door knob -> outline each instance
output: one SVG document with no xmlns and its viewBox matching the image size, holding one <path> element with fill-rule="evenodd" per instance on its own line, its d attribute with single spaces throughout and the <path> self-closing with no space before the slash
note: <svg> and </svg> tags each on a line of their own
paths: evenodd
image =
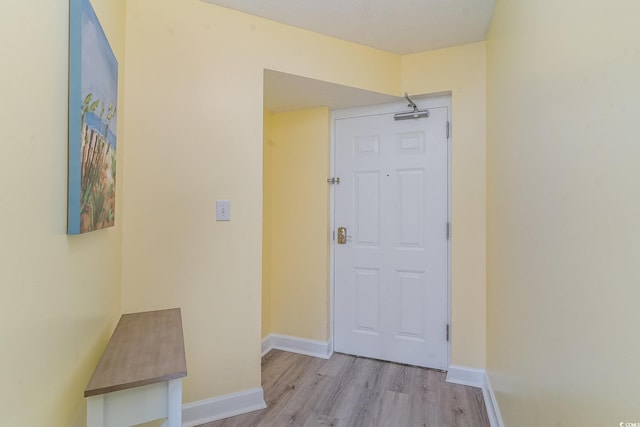
<svg viewBox="0 0 640 427">
<path fill-rule="evenodd" d="M 338 230 L 338 236 L 337 240 L 338 244 L 346 244 L 348 238 L 351 238 L 351 236 L 348 236 L 346 227 L 339 227 Z"/>
</svg>

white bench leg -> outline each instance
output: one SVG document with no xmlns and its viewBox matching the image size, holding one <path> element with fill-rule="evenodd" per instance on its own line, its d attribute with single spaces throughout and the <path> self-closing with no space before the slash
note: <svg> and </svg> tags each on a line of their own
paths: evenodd
<svg viewBox="0 0 640 427">
<path fill-rule="evenodd" d="M 104 427 L 104 395 L 98 395 L 87 398 L 87 427 Z"/>
<path fill-rule="evenodd" d="M 175 380 L 170 380 L 168 383 L 167 422 L 167 427 L 182 427 L 182 379 L 177 379 Z"/>
</svg>

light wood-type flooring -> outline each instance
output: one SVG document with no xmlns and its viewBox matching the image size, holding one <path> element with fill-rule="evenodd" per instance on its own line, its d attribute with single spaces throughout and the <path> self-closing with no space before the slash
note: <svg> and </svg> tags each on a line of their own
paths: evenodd
<svg viewBox="0 0 640 427">
<path fill-rule="evenodd" d="M 327 427 L 332 426 L 355 427 L 490 427 L 481 390 L 476 388 L 452 384 L 445 382 L 446 373 L 427 369 L 335 353 L 327 360 L 275 350 L 271 350 L 262 360 L 262 384 L 267 405 L 266 409 L 206 424 L 201 427 L 233 427 L 274 426 Z"/>
</svg>

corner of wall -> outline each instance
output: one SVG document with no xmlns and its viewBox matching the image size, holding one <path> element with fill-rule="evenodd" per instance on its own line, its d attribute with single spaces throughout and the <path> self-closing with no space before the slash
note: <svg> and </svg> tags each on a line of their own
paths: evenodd
<svg viewBox="0 0 640 427">
<path fill-rule="evenodd" d="M 410 94 L 432 94 L 451 93 L 452 101 L 451 124 L 452 128 L 451 151 L 451 218 L 452 222 L 451 255 L 452 363 L 479 368 L 486 368 L 486 165 L 486 46 L 485 41 L 448 48 L 402 56 L 402 88 Z"/>
</svg>

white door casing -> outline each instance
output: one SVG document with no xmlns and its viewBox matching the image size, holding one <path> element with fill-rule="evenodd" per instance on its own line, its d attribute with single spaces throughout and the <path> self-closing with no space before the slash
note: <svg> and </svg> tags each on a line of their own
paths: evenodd
<svg viewBox="0 0 640 427">
<path fill-rule="evenodd" d="M 340 177 L 340 184 L 334 185 L 334 228 L 347 227 L 347 244 L 334 244 L 334 343 L 335 351 L 445 370 L 448 365 L 447 325 L 448 321 L 448 146 L 449 98 L 437 98 L 420 102 L 420 108 L 428 108 L 431 117 L 425 119 L 394 121 L 392 113 L 406 110 L 405 104 L 334 112 L 334 176 Z"/>
</svg>

